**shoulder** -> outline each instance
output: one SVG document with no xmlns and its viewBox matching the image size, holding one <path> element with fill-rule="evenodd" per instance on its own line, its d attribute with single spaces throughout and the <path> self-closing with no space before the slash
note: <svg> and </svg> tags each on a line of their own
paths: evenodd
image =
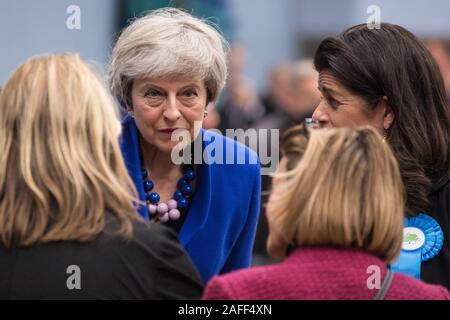
<svg viewBox="0 0 450 320">
<path fill-rule="evenodd" d="M 216 276 L 209 281 L 206 287 L 203 295 L 203 299 L 210 300 L 250 299 L 261 298 L 267 299 L 276 297 L 271 295 L 270 291 L 266 289 L 272 287 L 271 283 L 276 286 L 278 283 L 277 271 L 281 267 L 278 265 L 268 266 L 253 267 L 249 269 L 243 269 L 229 273 L 224 275 Z"/>
<path fill-rule="evenodd" d="M 154 263 L 162 260 L 159 258 L 166 258 L 170 259 L 173 256 L 177 256 L 184 255 L 184 251 L 178 239 L 177 235 L 172 229 L 160 224 L 151 224 L 138 221 L 133 221 L 133 233 L 131 239 L 127 240 L 123 239 L 115 234 L 119 223 L 112 217 L 108 218 L 107 226 L 102 234 L 99 238 L 100 244 L 106 248 L 110 247 L 118 254 L 123 257 L 133 258 L 135 260 L 144 260 L 148 263 Z"/>
<path fill-rule="evenodd" d="M 447 289 L 442 286 L 429 284 L 409 276 L 399 273 L 394 273 L 393 283 L 386 297 L 387 299 L 406 300 L 450 300 L 450 294 Z"/>
<path fill-rule="evenodd" d="M 137 221 L 133 223 L 133 237 L 131 244 L 152 253 L 160 254 L 165 256 L 170 255 L 177 255 L 184 254 L 184 250 L 180 243 L 177 235 L 174 230 L 161 224 L 151 223 L 145 223 Z"/>
<path fill-rule="evenodd" d="M 215 149 L 215 159 L 227 165 L 220 167 L 229 168 L 243 168 L 246 170 L 250 170 L 259 174 L 259 170 L 260 162 L 257 153 L 242 143 L 241 141 L 245 142 L 244 138 L 238 136 L 228 137 L 223 135 L 217 130 L 202 130 L 204 147 L 208 151 L 213 148 L 222 148 L 218 153 Z M 206 156 L 209 156 L 208 152 L 206 152 Z M 222 155 L 220 157 L 216 154 Z M 237 140 L 233 139 L 237 137 Z"/>
</svg>

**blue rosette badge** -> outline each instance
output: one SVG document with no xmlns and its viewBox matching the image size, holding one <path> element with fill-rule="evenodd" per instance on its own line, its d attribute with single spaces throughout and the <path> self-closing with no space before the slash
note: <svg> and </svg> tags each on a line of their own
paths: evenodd
<svg viewBox="0 0 450 320">
<path fill-rule="evenodd" d="M 414 217 L 405 218 L 405 223 L 403 231 L 403 243 L 400 255 L 397 261 L 391 265 L 391 270 L 395 272 L 399 272 L 407 274 L 416 278 L 420 279 L 421 262 L 422 263 L 430 260 L 438 254 L 442 248 L 444 239 L 443 231 L 437 222 L 427 214 L 422 213 Z"/>
</svg>

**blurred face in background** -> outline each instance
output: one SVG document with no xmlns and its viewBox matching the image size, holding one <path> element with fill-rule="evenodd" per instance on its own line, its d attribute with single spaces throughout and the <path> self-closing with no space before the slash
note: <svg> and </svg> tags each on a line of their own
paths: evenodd
<svg viewBox="0 0 450 320">
<path fill-rule="evenodd" d="M 291 114 L 298 115 L 302 115 L 309 114 L 314 111 L 314 110 L 320 102 L 321 94 L 317 87 L 318 75 L 312 75 L 300 79 L 294 83 L 294 93 L 296 98 L 296 102 L 292 111 L 291 109 Z"/>
</svg>

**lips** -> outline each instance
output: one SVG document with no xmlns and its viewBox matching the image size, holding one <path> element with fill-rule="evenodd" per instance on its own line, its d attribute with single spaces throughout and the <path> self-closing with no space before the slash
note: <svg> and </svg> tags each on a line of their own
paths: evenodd
<svg viewBox="0 0 450 320">
<path fill-rule="evenodd" d="M 174 131 L 179 130 L 183 130 L 183 128 L 163 128 L 165 129 L 161 129 L 157 130 L 158 132 L 166 134 L 172 134 Z"/>
<path fill-rule="evenodd" d="M 166 128 L 168 129 L 163 129 L 157 130 L 162 133 L 166 133 L 170 134 L 174 132 L 174 131 L 178 129 L 179 128 Z"/>
</svg>

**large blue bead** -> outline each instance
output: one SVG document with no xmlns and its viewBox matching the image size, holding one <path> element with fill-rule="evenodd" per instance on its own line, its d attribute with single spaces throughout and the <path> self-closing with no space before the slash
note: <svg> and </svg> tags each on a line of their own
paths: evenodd
<svg viewBox="0 0 450 320">
<path fill-rule="evenodd" d="M 152 204 L 156 204 L 160 201 L 160 197 L 158 193 L 153 193 L 155 192 L 148 194 L 146 196 L 146 200 L 151 202 Z"/>
<path fill-rule="evenodd" d="M 184 175 L 184 179 L 188 181 L 190 181 L 194 180 L 196 176 L 194 171 L 192 169 L 188 169 L 185 173 Z"/>
<path fill-rule="evenodd" d="M 174 199 L 178 201 L 179 199 L 183 197 L 183 196 L 182 192 L 177 190 L 174 194 Z"/>
<path fill-rule="evenodd" d="M 142 178 L 145 179 L 148 177 L 148 173 L 146 169 L 142 169 L 141 174 L 142 174 Z"/>
<path fill-rule="evenodd" d="M 183 209 L 188 207 L 189 203 L 189 202 L 186 198 L 182 197 L 181 198 L 177 200 L 177 204 L 178 208 Z"/>
<path fill-rule="evenodd" d="M 184 187 L 182 186 L 189 185 L 188 181 L 187 181 L 184 179 L 180 179 L 178 183 L 178 188 L 181 189 Z"/>
<path fill-rule="evenodd" d="M 181 190 L 184 196 L 185 195 L 187 197 L 192 196 L 194 192 L 193 188 L 191 187 L 193 186 L 188 185 L 184 185 Z"/>
<path fill-rule="evenodd" d="M 144 182 L 144 191 L 147 192 L 151 191 L 153 189 L 154 185 L 152 181 L 151 180 L 147 180 L 145 181 Z"/>
</svg>

